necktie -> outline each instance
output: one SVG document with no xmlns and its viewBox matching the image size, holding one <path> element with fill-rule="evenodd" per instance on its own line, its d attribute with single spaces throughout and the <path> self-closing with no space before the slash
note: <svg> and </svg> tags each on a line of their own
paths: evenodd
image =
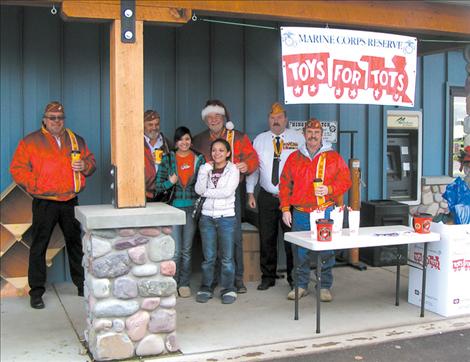
<svg viewBox="0 0 470 362">
<path fill-rule="evenodd" d="M 272 172 L 272 178 L 271 178 L 273 186 L 277 186 L 279 182 L 279 173 L 280 155 L 282 150 L 279 148 L 281 147 L 280 142 L 280 137 L 276 135 L 275 140 L 276 138 L 274 149 L 274 154 Z"/>
</svg>

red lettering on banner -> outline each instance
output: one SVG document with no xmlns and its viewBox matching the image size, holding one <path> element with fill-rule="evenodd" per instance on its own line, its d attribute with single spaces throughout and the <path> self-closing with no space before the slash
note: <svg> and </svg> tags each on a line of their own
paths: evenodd
<svg viewBox="0 0 470 362">
<path fill-rule="evenodd" d="M 334 94 L 337 99 L 341 98 L 344 92 L 345 87 L 349 89 L 348 94 L 349 98 L 353 99 L 357 97 L 359 89 L 365 89 L 365 71 L 361 68 L 357 62 L 350 61 L 336 60 L 336 58 L 333 62 L 333 76 L 332 85 L 334 88 Z"/>
<path fill-rule="evenodd" d="M 310 96 L 315 96 L 318 92 L 319 88 L 319 84 L 328 83 L 328 63 L 329 53 L 318 53 L 314 54 L 299 54 L 282 56 L 286 67 L 286 72 L 287 86 L 292 87 L 293 95 L 297 97 L 302 96 L 305 86 Z"/>
<path fill-rule="evenodd" d="M 439 256 L 435 256 L 432 255 L 428 256 L 428 264 L 430 268 L 431 269 L 435 269 L 440 270 L 440 260 Z"/>
<path fill-rule="evenodd" d="M 388 95 L 392 95 L 392 99 L 397 102 L 402 98 L 403 103 L 412 103 L 408 96 L 406 94 L 406 90 L 408 86 L 408 77 L 405 70 L 406 62 L 406 58 L 401 56 L 395 56 L 391 59 L 395 66 L 394 68 L 389 68 L 385 67 L 385 60 L 383 57 L 363 56 L 360 60 L 369 63 L 368 89 L 373 89 L 373 95 L 375 100 L 379 100 L 381 98 L 384 90 Z"/>
<path fill-rule="evenodd" d="M 334 95 L 339 100 L 347 87 L 349 99 L 355 99 L 361 91 L 373 90 L 373 98 L 377 101 L 381 99 L 384 93 L 391 96 L 394 102 L 412 103 L 412 101 L 406 94 L 408 87 L 408 76 L 405 69 L 406 65 L 406 57 L 396 55 L 392 59 L 393 67 L 385 67 L 385 57 L 367 56 L 362 56 L 359 62 L 337 59 L 333 59 L 329 68 L 329 53 L 313 53 L 309 54 L 300 54 L 286 55 L 282 57 L 285 71 L 287 87 L 290 87 L 295 97 L 301 97 L 306 89 L 311 97 L 316 96 L 322 84 L 334 89 Z"/>
<path fill-rule="evenodd" d="M 463 259 L 452 260 L 452 263 L 454 272 L 459 271 L 464 267 L 464 259 L 462 258 Z"/>
<path fill-rule="evenodd" d="M 414 261 L 420 264 L 422 264 L 423 258 L 423 254 L 420 252 L 414 252 Z"/>
<path fill-rule="evenodd" d="M 465 262 L 465 266 L 464 264 L 465 271 L 470 271 L 470 259 L 466 259 Z"/>
</svg>

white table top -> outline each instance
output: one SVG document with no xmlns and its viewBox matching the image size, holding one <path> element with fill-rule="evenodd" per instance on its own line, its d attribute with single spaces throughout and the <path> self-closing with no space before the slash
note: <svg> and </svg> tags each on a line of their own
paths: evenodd
<svg viewBox="0 0 470 362">
<path fill-rule="evenodd" d="M 363 227 L 359 228 L 359 234 L 351 237 L 348 229 L 343 229 L 342 234 L 340 235 L 333 234 L 333 240 L 330 242 L 320 242 L 313 238 L 311 231 L 286 232 L 284 235 L 285 240 L 297 245 L 314 251 L 333 250 L 368 247 L 394 245 L 419 243 L 428 242 L 440 241 L 440 234 L 433 232 L 426 234 L 421 234 L 414 232 L 412 228 L 404 225 L 393 225 L 389 226 L 385 226 Z"/>
</svg>

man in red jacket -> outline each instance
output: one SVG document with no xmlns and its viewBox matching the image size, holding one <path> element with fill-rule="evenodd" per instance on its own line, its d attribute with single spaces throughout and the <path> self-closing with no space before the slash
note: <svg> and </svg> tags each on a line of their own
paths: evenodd
<svg viewBox="0 0 470 362">
<path fill-rule="evenodd" d="M 231 146 L 232 152 L 231 161 L 236 165 L 240 172 L 240 182 L 242 182 L 245 175 L 249 175 L 257 169 L 258 165 L 258 157 L 247 135 L 235 129 L 225 106 L 220 100 L 208 100 L 201 113 L 202 120 L 206 123 L 208 129 L 194 137 L 193 142 L 193 148 L 204 155 L 207 162 L 211 161 L 210 146 L 215 139 L 222 138 L 227 140 Z M 247 290 L 243 282 L 244 267 L 243 264 L 243 249 L 241 227 L 241 192 L 239 186 L 236 191 L 235 214 L 236 212 L 237 223 L 235 229 L 235 251 L 234 255 L 235 265 L 235 286 L 238 293 L 246 293 Z"/>
<path fill-rule="evenodd" d="M 281 175 L 279 189 L 280 205 L 283 221 L 287 226 L 292 227 L 292 231 L 310 230 L 310 212 L 317 209 L 325 210 L 325 217 L 329 216 L 330 211 L 336 202 L 352 185 L 349 169 L 339 153 L 333 150 L 330 143 L 322 141 L 323 130 L 319 120 L 312 118 L 304 126 L 305 145 L 301 146 L 298 151 L 291 154 L 286 162 Z M 332 268 L 335 263 L 335 255 L 334 251 L 321 252 L 322 264 L 320 295 L 321 301 L 328 302 L 332 300 L 331 289 L 333 282 Z M 298 273 L 299 299 L 307 294 L 308 285 L 310 278 L 310 253 L 306 248 L 298 247 Z M 322 179 L 322 185 L 313 187 L 313 179 Z M 295 291 L 291 290 L 288 295 L 288 299 L 295 299 Z"/>
<path fill-rule="evenodd" d="M 159 113 L 153 110 L 147 110 L 144 114 L 144 146 L 145 168 L 145 175 L 146 197 L 146 202 L 160 201 L 156 194 L 156 176 L 158 167 L 161 162 L 163 155 L 169 154 L 170 150 L 170 143 L 164 136 L 160 130 L 160 117 Z"/>
<path fill-rule="evenodd" d="M 51 102 L 45 108 L 41 129 L 30 134 L 20 141 L 11 163 L 10 170 L 15 182 L 22 187 L 33 197 L 32 208 L 32 242 L 29 259 L 28 280 L 30 288 L 30 303 L 32 308 L 41 309 L 45 306 L 42 297 L 45 291 L 46 273 L 46 267 L 45 256 L 52 232 L 58 222 L 64 235 L 69 261 L 71 277 L 78 290 L 78 295 L 83 296 L 83 288 L 84 276 L 82 261 L 83 254 L 82 249 L 80 223 L 74 218 L 74 207 L 78 205 L 77 194 L 84 189 L 86 180 L 96 169 L 94 156 L 89 150 L 83 138 L 64 127 L 64 107 L 58 102 Z"/>
</svg>

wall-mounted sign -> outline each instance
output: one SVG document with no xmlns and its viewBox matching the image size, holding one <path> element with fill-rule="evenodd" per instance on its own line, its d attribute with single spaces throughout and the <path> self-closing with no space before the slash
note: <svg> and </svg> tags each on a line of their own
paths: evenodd
<svg viewBox="0 0 470 362">
<path fill-rule="evenodd" d="M 321 121 L 323 132 L 323 140 L 327 141 L 331 143 L 337 143 L 337 134 L 338 132 L 337 121 Z M 289 123 L 289 128 L 302 132 L 304 126 L 306 122 L 307 121 L 300 121 L 290 120 Z"/>
<path fill-rule="evenodd" d="M 321 28 L 283 27 L 281 31 L 282 53 L 282 66 L 285 104 L 300 103 L 350 103 L 392 105 L 412 107 L 414 103 L 416 74 L 417 42 L 416 38 L 390 34 L 348 30 Z"/>
<path fill-rule="evenodd" d="M 402 111 L 404 112 L 396 111 L 387 111 L 387 128 L 392 129 L 418 129 L 419 125 L 419 121 L 421 116 L 421 111 Z"/>
</svg>

